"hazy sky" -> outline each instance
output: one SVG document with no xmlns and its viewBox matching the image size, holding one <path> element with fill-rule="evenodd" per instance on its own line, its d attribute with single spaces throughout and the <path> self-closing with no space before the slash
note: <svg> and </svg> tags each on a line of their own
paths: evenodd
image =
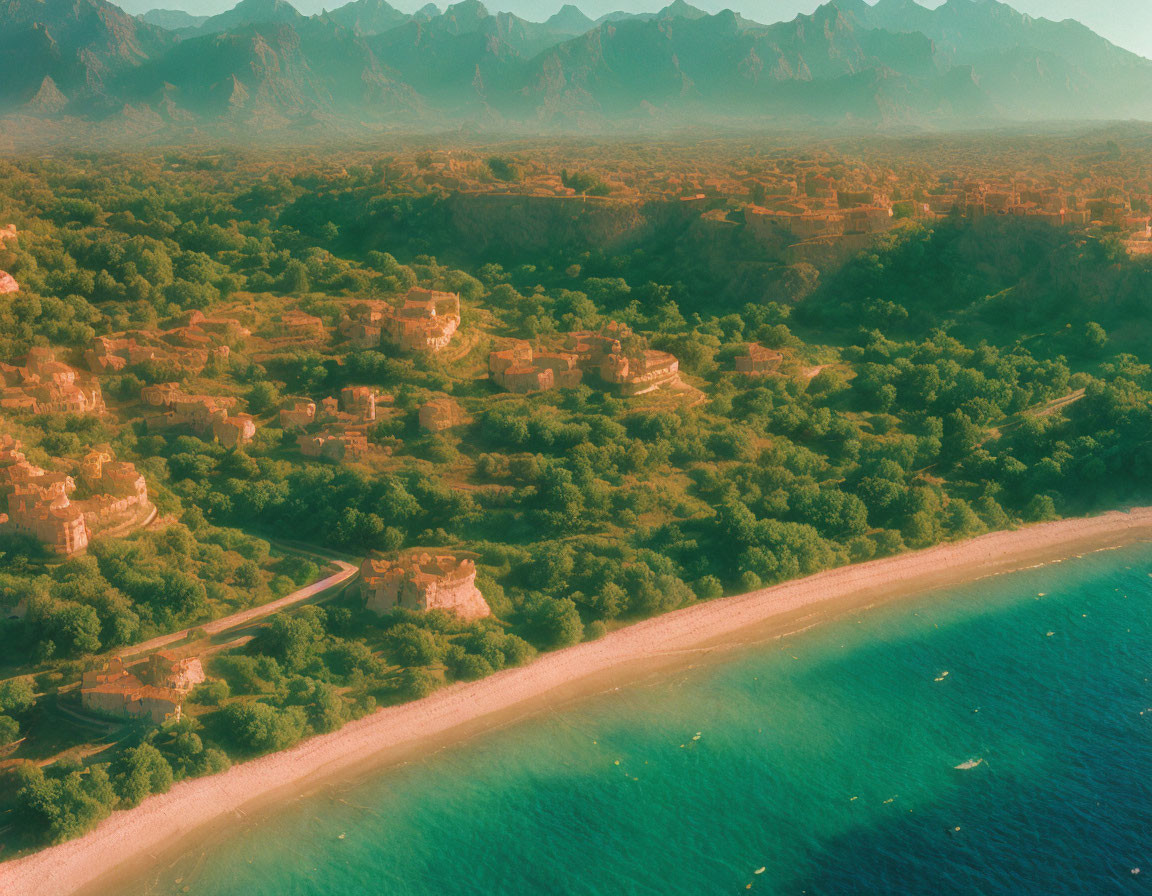
<svg viewBox="0 0 1152 896">
<path fill-rule="evenodd" d="M 1115 43 L 1152 58 L 1152 0 L 1009 0 L 1009 5 L 1035 16 L 1053 19 L 1075 18 Z M 798 13 L 809 13 L 820 4 L 819 0 L 689 0 L 694 6 L 714 12 L 726 8 L 731 8 L 756 21 L 770 23 L 793 18 Z M 236 0 L 122 0 L 121 5 L 130 12 L 140 13 L 156 6 L 186 10 L 198 14 L 214 14 L 235 5 Z M 533 21 L 543 20 L 556 11 L 566 0 L 484 0 L 491 11 L 509 11 Z M 635 12 L 654 11 L 666 5 L 671 0 L 571 0 L 593 19 L 616 9 Z M 340 5 L 343 0 L 289 0 L 304 13 L 311 14 Z M 411 12 L 424 5 L 429 0 L 390 0 L 395 7 Z M 943 0 L 920 0 L 924 6 L 937 7 Z M 443 9 L 448 0 L 434 0 Z"/>
</svg>

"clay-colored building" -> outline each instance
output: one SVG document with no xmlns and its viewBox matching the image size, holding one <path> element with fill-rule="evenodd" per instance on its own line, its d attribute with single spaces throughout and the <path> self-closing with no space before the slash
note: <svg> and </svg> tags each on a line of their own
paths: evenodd
<svg viewBox="0 0 1152 896">
<path fill-rule="evenodd" d="M 844 230 L 846 234 L 864 234 L 881 233 L 891 229 L 895 223 L 891 207 L 872 205 L 852 208 L 845 211 L 844 216 Z"/>
<path fill-rule="evenodd" d="M 255 419 L 250 414 L 240 413 L 228 416 L 227 419 L 214 421 L 212 427 L 213 435 L 224 447 L 234 449 L 252 441 L 256 431 Z"/>
<path fill-rule="evenodd" d="M 679 381 L 679 363 L 674 356 L 666 352 L 648 349 L 634 350 L 630 354 L 624 350 L 624 341 L 632 336 L 631 330 L 625 325 L 610 321 L 598 332 L 578 331 L 568 334 L 566 341 L 567 354 L 537 356 L 536 363 L 547 364 L 550 358 L 565 359 L 573 357 L 575 366 L 587 372 L 595 372 L 603 382 L 615 386 L 622 395 L 631 397 L 647 393 L 666 386 L 673 385 Z"/>
<path fill-rule="evenodd" d="M 413 287 L 395 307 L 385 302 L 375 301 L 358 302 L 352 305 L 340 323 L 339 330 L 355 347 L 374 348 L 386 343 L 405 351 L 435 353 L 448 345 L 461 323 L 460 299 L 458 294 Z"/>
<path fill-rule="evenodd" d="M 182 693 L 187 693 L 206 680 L 206 677 L 201 660 L 197 657 L 183 657 L 171 651 L 161 651 L 148 656 L 146 673 L 147 681 L 154 686 L 166 688 Z"/>
<path fill-rule="evenodd" d="M 379 393 L 369 386 L 348 386 L 341 390 L 340 399 L 330 395 L 318 403 L 306 398 L 290 398 L 280 412 L 280 424 L 285 431 L 298 433 L 297 444 L 305 457 L 325 458 L 338 462 L 359 460 L 371 452 L 386 452 L 386 448 L 369 443 L 368 436 L 370 426 L 378 418 L 378 409 L 392 404 L 394 400 L 392 396 Z"/>
<path fill-rule="evenodd" d="M 392 403 L 392 397 L 378 394 L 372 387 L 364 386 L 346 386 L 341 391 L 339 404 L 342 411 L 358 421 L 365 422 L 370 422 L 375 420 L 377 416 L 377 406 Z"/>
<path fill-rule="evenodd" d="M 311 340 L 323 339 L 326 334 L 325 326 L 321 318 L 306 313 L 298 310 L 289 310 L 282 314 L 278 322 L 278 328 L 281 335 L 294 339 Z"/>
<path fill-rule="evenodd" d="M 58 553 L 70 554 L 85 549 L 90 541 L 84 513 L 80 507 L 71 502 L 68 492 L 63 488 L 54 487 L 43 489 L 36 485 L 14 487 L 8 494 L 8 512 L 5 527 L 15 533 L 30 536 Z"/>
<path fill-rule="evenodd" d="M 582 375 L 576 354 L 566 353 L 534 352 L 527 341 L 518 341 L 508 348 L 491 352 L 489 358 L 490 375 L 493 381 L 508 391 L 521 394 L 550 389 L 554 387 L 571 388 L 579 384 Z"/>
<path fill-rule="evenodd" d="M 663 387 L 675 384 L 679 379 L 678 373 L 679 367 L 678 360 L 668 352 L 647 349 L 635 356 L 616 354 L 605 360 L 600 368 L 601 376 L 605 382 L 616 385 L 622 395 L 630 397 L 648 393 Z"/>
<path fill-rule="evenodd" d="M 33 537 L 57 553 L 70 554 L 85 549 L 93 533 L 130 524 L 139 519 L 141 511 L 149 508 L 146 482 L 131 463 L 112 461 L 109 452 L 90 451 L 81 464 L 81 477 L 91 497 L 73 500 L 77 485 L 72 476 L 43 469 L 28 462 L 15 439 L 5 436 L 0 441 L 0 499 L 6 503 L 7 513 L 0 514 L 0 530 Z"/>
<path fill-rule="evenodd" d="M 297 431 L 305 429 L 315 421 L 317 413 L 316 403 L 309 398 L 289 398 L 279 412 L 280 427 L 287 432 Z"/>
<path fill-rule="evenodd" d="M 175 403 L 182 393 L 180 384 L 171 382 L 146 385 L 141 389 L 141 398 L 144 403 L 153 407 L 166 407 Z"/>
<path fill-rule="evenodd" d="M 241 340 L 247 338 L 251 333 L 238 319 L 223 317 L 208 317 L 198 310 L 192 310 L 179 315 L 171 321 L 175 329 L 168 332 L 179 332 L 193 336 L 198 343 L 201 338 L 194 331 L 201 331 L 212 336 L 233 340 Z"/>
<path fill-rule="evenodd" d="M 323 458 L 338 462 L 354 461 L 363 458 L 369 451 L 370 447 L 366 435 L 362 430 L 354 428 L 341 429 L 336 426 L 317 433 L 306 433 L 298 436 L 297 443 L 304 457 Z"/>
<path fill-rule="evenodd" d="M 444 554 L 434 554 L 423 551 L 411 551 L 392 559 L 369 557 L 361 564 L 360 587 L 368 609 L 381 614 L 399 608 L 417 611 L 440 609 L 454 613 L 464 619 L 476 619 L 489 616 L 491 611 L 475 584 L 476 570 L 473 561 Z"/>
<path fill-rule="evenodd" d="M 210 361 L 226 361 L 230 356 L 231 349 L 229 343 L 245 339 L 250 333 L 239 321 L 231 318 L 207 318 L 197 310 L 178 317 L 174 328 L 155 332 L 133 331 L 111 336 L 96 336 L 83 356 L 90 370 L 96 373 L 117 372 L 129 366 L 153 363 L 192 375 L 199 375 Z"/>
<path fill-rule="evenodd" d="M 150 418 L 147 422 L 150 428 L 161 429 L 172 427 L 186 427 L 199 437 L 215 439 L 227 448 L 237 448 L 251 441 L 256 433 L 255 419 L 251 415 L 243 413 L 231 413 L 237 399 L 203 395 L 184 394 L 177 383 L 163 383 L 145 386 L 141 390 L 141 398 L 148 405 L 165 409 L 163 414 Z"/>
<path fill-rule="evenodd" d="M 104 414 L 105 405 L 99 384 L 93 379 L 85 379 L 73 368 L 57 360 L 53 349 L 39 347 L 30 349 L 22 366 L 0 363 L 0 408 L 25 411 L 38 415 L 71 413 L 86 414 Z"/>
<path fill-rule="evenodd" d="M 146 684 L 128 670 L 121 659 L 117 657 L 111 659 L 102 670 L 85 672 L 81 683 L 81 696 L 83 708 L 109 715 L 130 718 L 146 718 L 157 724 L 181 718 L 182 694 L 175 689 Z"/>
</svg>

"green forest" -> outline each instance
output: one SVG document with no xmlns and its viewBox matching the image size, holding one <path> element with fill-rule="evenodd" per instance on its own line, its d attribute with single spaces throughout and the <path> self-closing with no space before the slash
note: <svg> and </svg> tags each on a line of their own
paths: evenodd
<svg viewBox="0 0 1152 896">
<path fill-rule="evenodd" d="M 255 333 L 283 309 L 299 308 L 335 326 L 349 297 L 388 298 L 416 284 L 461 294 L 466 352 L 448 360 L 342 346 L 254 353 L 241 344 L 190 385 L 237 396 L 261 423 L 255 441 L 238 451 L 180 432 L 151 432 L 121 413 L 147 383 L 181 381 L 181 373 L 144 363 L 101 379 L 111 413 L 106 419 L 3 416 L 0 427 L 19 436 L 31 459 L 76 458 L 102 442 L 143 471 L 156 505 L 175 522 L 161 531 L 94 543 L 86 555 L 61 562 L 21 538 L 0 543 L 0 605 L 27 604 L 27 616 L 0 623 L 0 745 L 50 726 L 60 690 L 110 650 L 272 599 L 317 578 L 318 565 L 277 544 L 292 541 L 356 560 L 368 552 L 439 546 L 474 555 L 492 618 L 465 624 L 444 613 L 373 615 L 353 595 L 277 616 L 248 644 L 215 654 L 182 722 L 128 726 L 110 751 L 15 766 L 0 777 L 0 802 L 27 835 L 15 848 L 74 837 L 111 811 L 193 776 L 326 732 L 381 705 L 422 697 L 448 681 L 475 679 L 656 613 L 853 563 L 1013 526 L 1142 503 L 1152 476 L 1152 266 L 1128 257 L 1114 237 L 1007 217 L 906 222 L 802 291 L 732 298 L 723 258 L 698 266 L 676 249 L 676 232 L 658 227 L 646 245 L 625 251 L 557 246 L 545 255 L 461 248 L 443 195 L 422 190 L 386 159 L 355 155 L 338 164 L 258 163 L 244 156 L 170 153 L 144 157 L 74 156 L 0 161 L 0 224 L 16 224 L 20 241 L 0 248 L 0 264 L 23 288 L 0 302 L 0 360 L 12 361 L 37 344 L 79 351 L 95 336 L 156 327 L 183 311 L 246 308 Z M 676 354 L 690 391 L 626 399 L 595 383 L 530 395 L 501 394 L 485 377 L 488 351 L 506 336 L 546 342 L 612 320 L 630 325 L 639 344 Z M 345 385 L 372 385 L 395 397 L 395 412 L 377 422 L 372 439 L 392 452 L 379 468 L 302 459 L 275 414 L 285 396 L 333 396 Z M 422 402 L 450 395 L 469 412 L 467 425 L 430 434 L 416 424 Z M 781 374 L 750 379 L 733 372 L 733 359 L 754 342 L 783 352 Z"/>
</svg>

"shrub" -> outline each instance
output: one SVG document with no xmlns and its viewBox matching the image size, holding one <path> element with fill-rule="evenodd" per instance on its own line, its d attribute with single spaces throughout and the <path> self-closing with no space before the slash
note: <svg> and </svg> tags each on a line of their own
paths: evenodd
<svg viewBox="0 0 1152 896">
<path fill-rule="evenodd" d="M 150 794 L 167 792 L 173 782 L 174 777 L 172 768 L 158 749 L 150 744 L 146 743 L 123 751 L 113 764 L 113 785 L 123 806 L 130 807 L 137 805 Z"/>
<path fill-rule="evenodd" d="M 231 692 L 228 683 L 221 679 L 211 679 L 202 683 L 195 688 L 188 699 L 193 702 L 203 706 L 219 706 L 229 697 Z"/>
<path fill-rule="evenodd" d="M 404 697 L 414 700 L 423 698 L 429 695 L 437 688 L 438 682 L 435 676 L 426 670 L 418 668 L 407 668 L 400 674 L 399 691 Z"/>
<path fill-rule="evenodd" d="M 96 765 L 86 770 L 62 768 L 63 777 L 48 777 L 40 766 L 26 765 L 17 769 L 16 815 L 26 830 L 51 842 L 61 842 L 84 833 L 111 812 L 117 798 L 105 765 Z"/>
<path fill-rule="evenodd" d="M 234 703 L 221 710 L 219 724 L 221 737 L 240 753 L 254 755 L 286 748 L 302 738 L 307 726 L 307 720 L 303 709 L 297 706 L 280 709 L 263 702 Z"/>
<path fill-rule="evenodd" d="M 602 620 L 594 620 L 585 627 L 585 641 L 593 641 L 603 637 L 607 632 L 607 626 Z"/>
</svg>

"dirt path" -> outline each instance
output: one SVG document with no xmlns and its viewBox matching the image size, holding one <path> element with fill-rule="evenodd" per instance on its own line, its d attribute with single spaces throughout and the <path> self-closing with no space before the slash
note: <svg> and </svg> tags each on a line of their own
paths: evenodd
<svg viewBox="0 0 1152 896">
<path fill-rule="evenodd" d="M 120 657 L 128 657 L 155 650 L 185 640 L 194 629 L 212 636 L 246 626 L 255 621 L 280 612 L 285 609 L 312 599 L 329 596 L 329 591 L 333 593 L 358 573 L 358 567 L 341 560 L 330 560 L 339 568 L 337 572 L 274 601 L 209 622 L 157 637 L 128 647 L 118 652 Z"/>
<path fill-rule="evenodd" d="M 1073 404 L 1083 398 L 1086 391 L 1082 388 L 1073 391 L 1068 394 L 1027 410 L 1024 413 L 1031 416 L 1039 417 L 1048 416 L 1058 410 Z"/>
</svg>

